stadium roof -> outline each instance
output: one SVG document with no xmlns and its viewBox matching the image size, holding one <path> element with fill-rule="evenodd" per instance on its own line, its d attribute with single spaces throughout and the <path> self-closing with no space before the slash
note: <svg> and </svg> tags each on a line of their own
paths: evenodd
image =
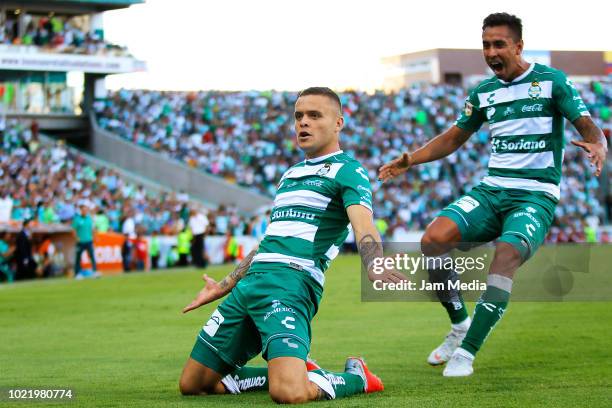
<svg viewBox="0 0 612 408">
<path fill-rule="evenodd" d="M 7 0 L 2 2 L 5 8 L 22 8 L 27 10 L 45 12 L 56 11 L 54 12 L 76 13 L 99 12 L 130 7 L 132 5 L 145 3 L 145 0 L 83 0 L 79 1 L 67 0 Z"/>
</svg>

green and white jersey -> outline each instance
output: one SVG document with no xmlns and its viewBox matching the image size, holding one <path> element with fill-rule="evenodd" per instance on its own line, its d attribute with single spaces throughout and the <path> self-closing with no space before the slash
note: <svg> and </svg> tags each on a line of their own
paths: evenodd
<svg viewBox="0 0 612 408">
<path fill-rule="evenodd" d="M 322 287 L 324 283 L 324 272 L 339 252 L 339 248 L 348 235 L 349 219 L 345 208 L 352 205 L 362 205 L 372 211 L 372 194 L 367 172 L 357 160 L 340 151 L 328 155 L 302 162 L 289 168 L 282 177 L 279 183 L 266 233 L 251 264 L 250 272 L 265 271 L 268 267 L 265 263 L 281 263 L 310 274 Z"/>
<path fill-rule="evenodd" d="M 527 71 L 509 83 L 494 77 L 482 82 L 470 93 L 459 119 L 455 122 L 456 126 L 469 131 L 477 131 L 486 120 L 489 124 L 491 135 L 491 154 L 488 166 L 488 175 L 481 181 L 488 186 L 546 192 L 558 200 L 560 197 L 560 183 L 565 141 L 564 136 L 565 118 L 572 122 L 581 116 L 591 116 L 574 86 L 567 78 L 563 72 L 541 64 L 532 63 Z"/>
</svg>

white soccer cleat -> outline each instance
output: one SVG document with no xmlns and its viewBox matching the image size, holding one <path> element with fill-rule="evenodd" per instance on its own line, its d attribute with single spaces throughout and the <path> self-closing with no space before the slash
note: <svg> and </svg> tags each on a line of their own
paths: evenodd
<svg viewBox="0 0 612 408">
<path fill-rule="evenodd" d="M 448 377 L 462 377 L 469 376 L 474 372 L 473 367 L 474 355 L 465 350 L 461 348 L 457 348 L 452 355 L 445 368 L 443 372 L 443 376 Z"/>
<path fill-rule="evenodd" d="M 431 352 L 427 360 L 429 364 L 434 366 L 441 365 L 449 361 L 454 351 L 459 347 L 467 332 L 467 331 L 452 329 L 446 337 L 444 341 L 435 349 Z"/>
</svg>

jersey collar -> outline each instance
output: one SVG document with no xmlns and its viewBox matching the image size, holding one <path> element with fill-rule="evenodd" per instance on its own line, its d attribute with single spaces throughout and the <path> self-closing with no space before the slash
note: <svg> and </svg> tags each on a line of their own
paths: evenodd
<svg viewBox="0 0 612 408">
<path fill-rule="evenodd" d="M 343 153 L 343 150 L 338 150 L 338 151 L 322 156 L 311 159 L 306 159 L 305 162 L 310 163 L 317 163 L 322 161 L 330 157 Z"/>
<path fill-rule="evenodd" d="M 513 80 L 509 82 L 507 82 L 499 78 L 498 79 L 501 83 L 505 85 L 513 83 L 520 81 L 526 77 L 532 72 L 535 65 L 535 63 L 531 63 L 528 69 L 522 74 Z"/>
</svg>

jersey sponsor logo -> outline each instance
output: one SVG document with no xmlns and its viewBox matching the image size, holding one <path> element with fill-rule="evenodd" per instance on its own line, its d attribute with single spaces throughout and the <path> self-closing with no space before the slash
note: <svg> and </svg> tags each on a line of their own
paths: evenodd
<svg viewBox="0 0 612 408">
<path fill-rule="evenodd" d="M 338 385 L 346 385 L 345 380 L 344 378 L 330 373 L 324 373 L 324 375 L 328 380 L 334 387 L 334 388 Z"/>
<path fill-rule="evenodd" d="M 507 107 L 504 111 L 503 116 L 504 114 L 504 117 L 510 116 L 515 114 L 515 112 L 513 108 L 511 107 Z"/>
<path fill-rule="evenodd" d="M 465 101 L 464 110 L 464 112 L 465 116 L 470 117 L 472 114 L 473 110 L 473 106 L 469 101 Z"/>
<path fill-rule="evenodd" d="M 523 139 L 516 142 L 509 142 L 505 140 L 500 140 L 500 138 L 495 138 L 492 142 L 492 152 L 497 153 L 505 151 L 521 150 L 525 150 L 546 149 L 546 140 L 534 141 L 527 141 Z"/>
<path fill-rule="evenodd" d="M 531 105 L 523 105 L 521 109 L 521 110 L 523 113 L 528 112 L 542 112 L 543 110 L 543 104 L 533 104 Z"/>
<path fill-rule="evenodd" d="M 489 104 L 494 104 L 495 101 L 494 100 L 495 92 L 493 92 L 486 98 L 488 99 L 486 99 Z"/>
<path fill-rule="evenodd" d="M 323 181 L 321 180 L 307 180 L 303 182 L 303 185 L 314 187 L 320 187 L 323 185 Z"/>
<path fill-rule="evenodd" d="M 369 181 L 369 180 L 366 174 L 365 175 L 365 170 L 362 168 L 357 168 L 356 171 L 359 175 L 367 181 Z"/>
<path fill-rule="evenodd" d="M 533 81 L 530 86 L 528 90 L 528 96 L 532 99 L 538 99 L 542 93 L 542 89 L 539 83 L 539 81 Z"/>
<path fill-rule="evenodd" d="M 289 323 L 291 322 L 295 322 L 295 318 L 290 316 L 286 316 L 281 322 L 286 328 L 291 330 L 295 329 L 296 326 L 292 324 Z"/>
<path fill-rule="evenodd" d="M 294 343 L 291 342 L 289 338 L 285 338 L 281 341 L 286 344 L 287 344 L 287 346 L 291 348 L 295 348 L 297 349 L 299 347 L 298 344 Z"/>
<path fill-rule="evenodd" d="M 223 322 L 224 318 L 218 310 L 219 309 L 215 309 L 208 322 L 203 327 L 203 331 L 211 337 L 213 337 L 216 333 Z"/>
<path fill-rule="evenodd" d="M 315 214 L 298 211 L 291 208 L 287 209 L 276 210 L 272 213 L 271 218 L 272 221 L 283 218 L 299 219 L 310 220 L 315 220 L 316 216 Z"/>
<path fill-rule="evenodd" d="M 533 216 L 530 212 L 518 212 L 513 214 L 513 218 L 517 218 L 522 216 L 526 216 L 531 221 L 539 228 L 541 227 L 541 225 L 540 221 Z"/>
<path fill-rule="evenodd" d="M 323 176 L 329 173 L 331 169 L 331 163 L 325 163 L 322 168 L 319 169 L 316 173 L 316 175 L 321 176 Z"/>
<path fill-rule="evenodd" d="M 465 212 L 468 213 L 470 212 L 480 205 L 478 201 L 471 197 L 465 197 L 461 198 L 454 203 L 454 204 L 460 208 Z"/>
<path fill-rule="evenodd" d="M 241 391 L 245 391 L 254 387 L 263 387 L 266 383 L 266 377 L 262 376 L 253 377 L 249 377 L 241 380 L 238 375 L 234 375 L 234 379 L 238 385 L 238 387 Z"/>
<path fill-rule="evenodd" d="M 534 225 L 532 224 L 525 224 L 526 230 L 530 237 L 533 237 L 533 231 L 534 233 L 536 229 Z"/>
<path fill-rule="evenodd" d="M 536 209 L 530 206 L 526 208 L 526 211 L 533 214 L 534 213 L 538 212 L 537 211 Z"/>
<path fill-rule="evenodd" d="M 367 194 L 371 194 L 371 193 L 370 189 L 364 186 L 360 185 L 358 185 L 357 188 L 357 190 L 363 191 Z"/>
<path fill-rule="evenodd" d="M 273 300 L 271 308 L 273 309 L 264 315 L 264 321 L 265 321 L 272 315 L 277 313 L 286 312 L 290 313 L 295 314 L 295 312 L 292 308 L 284 306 L 277 300 Z"/>
<path fill-rule="evenodd" d="M 487 118 L 490 122 L 491 120 L 491 119 L 494 115 L 496 110 L 495 108 L 491 106 L 492 107 L 487 108 L 486 113 Z"/>
</svg>

